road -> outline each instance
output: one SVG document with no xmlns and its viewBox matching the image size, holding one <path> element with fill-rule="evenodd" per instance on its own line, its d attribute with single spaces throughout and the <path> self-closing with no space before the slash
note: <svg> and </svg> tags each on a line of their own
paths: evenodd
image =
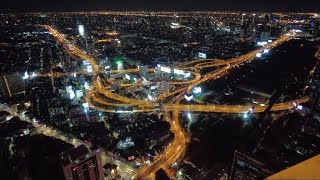
<svg viewBox="0 0 320 180">
<path fill-rule="evenodd" d="M 179 118 L 179 113 L 184 111 L 205 112 L 241 113 L 248 112 L 251 106 L 245 105 L 218 105 L 214 104 L 208 105 L 189 105 L 179 104 L 180 100 L 183 99 L 185 93 L 191 94 L 194 87 L 204 82 L 220 78 L 225 75 L 231 70 L 251 61 L 255 59 L 257 54 L 262 52 L 266 49 L 271 49 L 286 41 L 290 40 L 293 36 L 292 32 L 283 36 L 269 44 L 259 49 L 235 58 L 227 60 L 218 60 L 214 59 L 210 60 L 206 59 L 196 60 L 179 64 L 179 67 L 183 69 L 194 70 L 193 75 L 195 78 L 189 81 L 181 82 L 170 82 L 171 85 L 183 86 L 181 87 L 177 87 L 175 91 L 161 95 L 155 99 L 157 101 L 151 101 L 128 98 L 111 91 L 101 82 L 101 79 L 97 75 L 100 71 L 99 66 L 93 58 L 86 54 L 68 40 L 60 33 L 49 26 L 45 26 L 51 33 L 65 48 L 69 55 L 89 62 L 93 68 L 93 82 L 91 86 L 91 90 L 87 95 L 86 100 L 91 108 L 104 112 L 117 113 L 113 107 L 122 106 L 133 106 L 134 108 L 133 112 L 149 112 L 157 110 L 163 110 L 165 114 L 163 118 L 171 124 L 171 131 L 174 133 L 175 137 L 173 141 L 159 157 L 149 166 L 144 167 L 137 172 L 138 173 L 131 178 L 136 179 L 142 179 L 154 173 L 161 168 L 165 169 L 169 167 L 181 157 L 185 151 L 188 139 L 180 125 Z M 276 104 L 271 110 L 274 111 L 281 111 L 293 108 L 293 101 Z M 205 75 L 198 73 L 198 69 L 210 67 L 216 67 L 219 68 Z M 137 69 L 129 69 L 125 70 L 112 70 L 112 73 L 126 73 L 124 72 L 136 73 L 140 71 Z M 142 83 L 138 83 L 134 84 L 121 84 L 122 87 L 138 86 L 147 85 Z M 263 112 L 266 107 L 260 106 L 254 108 L 254 112 Z M 306 102 L 309 98 L 303 98 L 296 100 L 294 102 L 299 103 Z M 160 102 L 172 96 L 175 95 L 167 104 Z M 159 109 L 159 103 L 161 103 L 162 109 Z M 149 69 L 150 72 L 154 71 L 153 69 Z M 101 97 L 101 94 L 106 97 L 105 98 Z M 170 111 L 172 114 L 172 119 L 170 116 Z"/>
<path fill-rule="evenodd" d="M 36 133 L 43 134 L 43 135 L 51 137 L 55 139 L 58 139 L 67 143 L 70 144 L 74 145 L 76 147 L 81 145 L 85 145 L 85 146 L 89 147 L 93 146 L 91 145 L 93 144 L 87 141 L 85 142 L 75 137 L 73 137 L 65 133 L 60 131 L 54 127 L 50 126 L 40 123 L 35 119 L 31 119 L 28 117 L 26 117 L 24 113 L 19 113 L 15 110 L 8 107 L 6 105 L 0 104 L 0 111 L 6 111 L 10 113 L 13 118 L 13 116 L 17 116 L 22 120 L 20 121 L 25 121 L 33 125 L 36 129 Z M 108 163 L 116 164 L 119 168 L 120 173 L 124 174 L 128 177 L 130 177 L 136 174 L 136 169 L 132 168 L 131 165 L 126 164 L 121 158 L 114 154 L 102 148 L 101 148 L 103 152 L 101 156 L 102 160 L 102 164 L 104 165 Z"/>
<path fill-rule="evenodd" d="M 248 112 L 251 107 L 252 109 L 252 105 L 185 105 L 177 104 L 179 105 L 173 104 L 164 104 L 163 107 L 166 111 L 179 111 L 179 112 L 183 111 L 198 112 L 209 112 L 230 113 L 243 113 Z M 272 107 L 271 111 L 281 111 L 290 109 L 294 108 L 293 102 L 296 102 L 297 104 L 307 102 L 309 99 L 306 97 L 299 99 L 295 100 L 276 104 Z M 255 106 L 254 111 L 252 111 L 256 113 L 263 112 L 266 108 L 266 106 Z"/>
</svg>

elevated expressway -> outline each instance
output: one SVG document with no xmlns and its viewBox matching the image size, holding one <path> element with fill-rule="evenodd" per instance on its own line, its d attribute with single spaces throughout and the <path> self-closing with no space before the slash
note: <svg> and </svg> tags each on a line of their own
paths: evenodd
<svg viewBox="0 0 320 180">
<path fill-rule="evenodd" d="M 90 62 L 93 68 L 93 81 L 90 92 L 87 95 L 86 100 L 90 107 L 104 112 L 117 113 L 112 107 L 123 106 L 131 106 L 135 107 L 133 112 L 150 112 L 156 110 L 162 109 L 165 114 L 164 119 L 171 123 L 171 131 L 175 134 L 175 139 L 167 149 L 150 165 L 142 168 L 132 179 L 141 179 L 147 177 L 161 168 L 167 169 L 172 164 L 182 156 L 185 151 L 188 139 L 179 123 L 179 113 L 184 111 L 199 112 L 211 112 L 234 113 L 240 113 L 247 112 L 251 106 L 243 105 L 184 105 L 179 103 L 183 98 L 185 93 L 190 93 L 193 87 L 209 80 L 220 78 L 234 68 L 238 67 L 244 63 L 249 62 L 255 59 L 257 53 L 261 53 L 265 49 L 271 49 L 282 43 L 291 39 L 291 35 L 287 34 L 266 46 L 239 57 L 228 60 L 210 60 L 206 59 L 183 63 L 179 65 L 180 68 L 185 69 L 194 70 L 195 79 L 185 82 L 171 82 L 172 85 L 179 85 L 183 86 L 172 92 L 161 95 L 154 101 L 141 100 L 124 97 L 111 91 L 101 83 L 98 74 L 101 71 L 93 58 L 89 56 L 67 40 L 60 33 L 49 26 L 45 26 L 51 33 L 65 48 L 70 55 L 81 59 Z M 300 103 L 308 101 L 308 98 L 303 98 L 292 101 L 275 104 L 271 110 L 274 111 L 281 111 L 293 108 L 293 102 Z M 212 67 L 219 67 L 224 66 L 203 76 L 197 72 L 197 69 Z M 125 70 L 113 70 L 112 73 L 123 73 L 128 72 L 135 73 L 139 71 L 138 69 L 129 69 Z M 172 95 L 178 94 L 169 101 L 169 103 L 162 103 L 159 107 L 159 103 Z M 254 108 L 254 112 L 263 112 L 266 107 L 258 106 Z M 146 85 L 146 84 L 141 83 L 139 84 L 121 85 L 124 87 Z M 100 95 L 103 95 L 107 98 L 101 98 Z M 172 116 L 170 119 L 170 112 L 172 112 Z M 105 99 L 111 99 L 111 102 Z M 99 92 L 99 96 L 95 94 Z"/>
</svg>

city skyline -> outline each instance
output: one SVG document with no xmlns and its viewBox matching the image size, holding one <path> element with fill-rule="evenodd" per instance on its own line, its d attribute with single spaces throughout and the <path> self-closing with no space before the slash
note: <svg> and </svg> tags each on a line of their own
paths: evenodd
<svg viewBox="0 0 320 180">
<path fill-rule="evenodd" d="M 90 180 L 164 180 L 168 179 L 185 180 L 201 180 L 214 179 L 227 180 L 276 178 L 280 176 L 315 179 L 319 179 L 320 125 L 320 14 L 309 11 L 305 13 L 284 12 L 216 11 L 196 11 L 197 6 L 202 10 L 214 7 L 203 1 L 162 1 L 162 5 L 141 0 L 135 1 L 109 1 L 104 3 L 79 1 L 57 1 L 44 5 L 39 1 L 27 2 L 15 5 L 31 12 L 37 9 L 44 13 L 16 13 L 14 9 L 0 15 L 0 138 L 0 164 L 1 180 L 34 179 L 75 180 L 79 179 Z M 257 4 L 250 0 L 239 3 L 218 0 L 221 8 L 238 9 L 267 7 L 276 6 L 273 10 L 286 6 L 266 1 Z M 111 9 L 134 9 L 134 11 L 106 11 L 106 4 Z M 307 7 L 297 1 L 306 12 Z M 155 12 L 153 8 L 167 10 Z M 308 168 L 307 175 L 302 167 Z M 105 11 L 91 11 L 99 8 Z M 90 12 L 81 12 L 81 8 Z M 292 4 L 291 9 L 297 7 Z"/>
</svg>

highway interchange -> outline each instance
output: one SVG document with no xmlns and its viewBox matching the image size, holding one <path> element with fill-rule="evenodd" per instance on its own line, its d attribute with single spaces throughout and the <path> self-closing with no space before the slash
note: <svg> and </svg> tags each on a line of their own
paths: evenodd
<svg viewBox="0 0 320 180">
<path fill-rule="evenodd" d="M 150 165 L 145 166 L 139 170 L 135 175 L 130 178 L 135 179 L 141 179 L 146 178 L 157 171 L 162 167 L 170 176 L 169 167 L 183 156 L 187 146 L 188 138 L 180 124 L 180 112 L 188 111 L 191 112 L 211 112 L 234 113 L 241 113 L 248 112 L 251 106 L 245 105 L 218 105 L 214 104 L 206 105 L 193 105 L 179 104 L 185 95 L 192 94 L 192 89 L 200 84 L 210 80 L 221 78 L 233 69 L 238 67 L 255 59 L 257 54 L 262 52 L 266 49 L 272 49 L 280 44 L 289 40 L 294 36 L 294 32 L 290 32 L 261 48 L 235 58 L 227 60 L 204 59 L 185 62 L 177 65 L 178 69 L 188 70 L 192 74 L 193 80 L 182 82 L 170 82 L 170 84 L 176 86 L 176 90 L 167 94 L 163 94 L 157 97 L 155 101 L 142 100 L 125 97 L 110 91 L 110 86 L 112 82 L 106 80 L 107 84 L 103 83 L 99 73 L 103 71 L 95 60 L 65 38 L 66 37 L 50 26 L 43 26 L 49 31 L 71 56 L 81 60 L 88 61 L 91 65 L 93 70 L 92 77 L 92 84 L 89 93 L 87 93 L 86 100 L 90 107 L 99 111 L 114 113 L 120 113 L 122 112 L 116 111 L 114 107 L 130 106 L 133 107 L 133 112 L 142 112 L 163 111 L 164 115 L 164 120 L 171 124 L 171 130 L 175 136 L 174 140 L 170 144 Z M 300 103 L 308 101 L 308 97 L 276 104 L 272 107 L 271 111 L 281 111 L 290 109 L 294 107 L 293 102 Z M 111 70 L 111 73 L 138 73 L 139 69 L 126 69 L 124 70 Z M 215 70 L 204 75 L 197 70 L 211 67 L 215 67 Z M 149 84 L 139 83 L 132 83 L 130 84 L 121 84 L 122 88 L 133 86 L 146 86 Z M 264 106 L 256 106 L 253 112 L 262 112 L 267 108 Z M 155 71 L 150 68 L 150 72 Z"/>
</svg>

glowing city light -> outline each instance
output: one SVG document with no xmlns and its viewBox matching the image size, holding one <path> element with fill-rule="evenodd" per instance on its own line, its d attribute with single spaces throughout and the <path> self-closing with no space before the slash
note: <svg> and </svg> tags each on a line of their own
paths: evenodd
<svg viewBox="0 0 320 180">
<path fill-rule="evenodd" d="M 89 90 L 90 88 L 89 84 L 86 82 L 85 82 L 84 86 L 86 90 Z"/>
<path fill-rule="evenodd" d="M 76 95 L 75 94 L 73 91 L 70 91 L 69 96 L 70 99 L 74 99 Z"/>
<path fill-rule="evenodd" d="M 29 79 L 30 76 L 28 75 L 27 71 L 23 74 L 25 75 L 21 78 L 23 79 L 26 80 L 24 79 Z"/>
<path fill-rule="evenodd" d="M 261 53 L 257 53 L 256 56 L 257 57 L 259 58 L 263 55 Z"/>
<path fill-rule="evenodd" d="M 128 74 L 125 74 L 125 78 L 128 80 L 132 79 L 131 78 Z"/>
<path fill-rule="evenodd" d="M 244 113 L 243 116 L 243 118 L 246 118 L 244 119 L 248 118 L 248 113 Z"/>
<path fill-rule="evenodd" d="M 171 73 L 171 68 L 160 66 L 160 71 L 168 73 Z"/>
<path fill-rule="evenodd" d="M 37 74 L 33 72 L 31 75 L 31 77 L 36 77 L 37 75 Z"/>
<path fill-rule="evenodd" d="M 270 50 L 268 49 L 264 49 L 264 54 L 269 53 Z"/>
<path fill-rule="evenodd" d="M 123 62 L 121 61 L 116 61 L 118 71 L 119 70 L 123 70 L 124 69 L 123 64 Z"/>
<path fill-rule="evenodd" d="M 297 107 L 297 103 L 295 102 L 293 102 L 294 107 Z"/>
<path fill-rule="evenodd" d="M 257 42 L 257 45 L 260 46 L 264 46 L 268 44 L 269 43 L 264 41 L 262 42 Z"/>
<path fill-rule="evenodd" d="M 151 86 L 150 89 L 153 90 L 158 88 L 160 86 Z"/>
<path fill-rule="evenodd" d="M 191 76 L 191 73 L 189 72 L 185 74 L 185 78 L 187 78 Z"/>
<path fill-rule="evenodd" d="M 155 100 L 154 96 L 153 98 L 149 93 L 148 95 L 148 99 L 151 101 Z"/>
<path fill-rule="evenodd" d="M 201 93 L 202 91 L 201 87 L 194 87 L 193 92 L 195 94 Z"/>
<path fill-rule="evenodd" d="M 189 120 L 190 118 L 191 120 L 191 115 L 189 111 L 187 115 Z"/>
<path fill-rule="evenodd" d="M 86 70 L 87 70 L 88 73 L 92 73 L 93 71 L 92 66 L 90 65 L 88 65 Z"/>
<path fill-rule="evenodd" d="M 186 95 L 185 94 L 185 98 L 187 101 L 191 101 L 193 99 L 193 95 L 190 96 Z"/>
<path fill-rule="evenodd" d="M 185 72 L 183 70 L 175 69 L 174 70 L 174 74 L 181 75 L 185 75 Z"/>
<path fill-rule="evenodd" d="M 87 103 L 83 103 L 82 106 L 86 109 L 90 108 L 89 107 L 89 104 Z"/>
<path fill-rule="evenodd" d="M 85 35 L 84 29 L 84 25 L 78 25 L 78 30 L 80 35 L 83 36 Z"/>
<path fill-rule="evenodd" d="M 144 77 L 142 77 L 143 82 L 146 83 L 147 81 L 148 80 Z"/>
<path fill-rule="evenodd" d="M 207 54 L 199 52 L 198 55 L 199 59 L 200 58 L 206 59 L 207 58 Z"/>
</svg>

